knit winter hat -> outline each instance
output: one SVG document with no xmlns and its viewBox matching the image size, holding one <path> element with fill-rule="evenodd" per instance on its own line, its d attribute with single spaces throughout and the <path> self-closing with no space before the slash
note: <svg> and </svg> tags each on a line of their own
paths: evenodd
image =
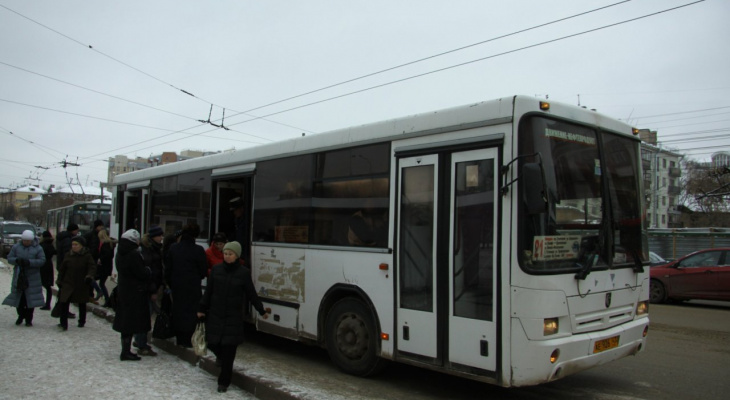
<svg viewBox="0 0 730 400">
<path fill-rule="evenodd" d="M 161 227 L 157 226 L 153 226 L 149 229 L 148 234 L 150 238 L 153 238 L 159 236 L 163 236 L 164 234 L 164 232 Z"/>
<path fill-rule="evenodd" d="M 45 238 L 52 238 L 52 234 L 48 231 L 44 231 L 42 234 L 42 237 Z"/>
<path fill-rule="evenodd" d="M 124 239 L 134 242 L 135 244 L 139 244 L 140 240 L 140 235 L 138 231 L 134 229 L 130 229 L 122 234 L 121 238 Z"/>
<path fill-rule="evenodd" d="M 34 232 L 30 230 L 26 230 L 22 232 L 21 239 L 24 240 L 32 240 L 36 237 Z"/>
<path fill-rule="evenodd" d="M 95 229 L 99 226 L 104 226 L 104 222 L 99 219 L 96 219 L 93 224 L 93 228 Z"/>
<path fill-rule="evenodd" d="M 223 251 L 228 250 L 234 252 L 239 258 L 241 254 L 241 246 L 238 241 L 233 241 L 225 244 Z"/>
<path fill-rule="evenodd" d="M 71 232 L 72 231 L 79 230 L 79 226 L 77 224 L 73 223 L 69 223 L 67 226 L 67 231 Z"/>
<path fill-rule="evenodd" d="M 85 247 L 86 245 L 86 240 L 81 236 L 74 236 L 71 241 L 79 243 L 80 245 Z"/>
</svg>

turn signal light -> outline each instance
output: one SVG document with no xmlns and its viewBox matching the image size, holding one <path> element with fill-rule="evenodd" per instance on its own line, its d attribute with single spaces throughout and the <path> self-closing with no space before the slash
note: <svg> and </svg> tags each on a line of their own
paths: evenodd
<svg viewBox="0 0 730 400">
<path fill-rule="evenodd" d="M 558 360 L 560 355 L 560 350 L 558 349 L 556 349 L 551 353 L 550 358 L 550 362 L 554 364 Z"/>
<path fill-rule="evenodd" d="M 539 105 L 540 110 L 547 111 L 550 109 L 550 103 L 548 102 L 541 101 L 540 100 Z"/>
<path fill-rule="evenodd" d="M 389 340 L 389 334 L 384 332 L 380 334 L 381 339 L 387 341 Z"/>
<path fill-rule="evenodd" d="M 387 270 L 389 269 L 389 265 L 386 263 L 383 263 L 379 264 L 379 269 L 382 270 Z"/>
</svg>

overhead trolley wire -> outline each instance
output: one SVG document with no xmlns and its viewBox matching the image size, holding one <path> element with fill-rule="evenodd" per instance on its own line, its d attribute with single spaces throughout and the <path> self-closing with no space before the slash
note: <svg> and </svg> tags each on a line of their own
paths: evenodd
<svg viewBox="0 0 730 400">
<path fill-rule="evenodd" d="M 375 89 L 403 82 L 475 63 L 525 50 L 591 33 L 644 19 L 697 4 L 706 0 L 699 0 L 693 2 L 637 17 L 568 35 L 526 46 L 503 52 L 480 58 L 457 64 L 423 73 L 377 85 L 324 99 L 264 115 L 260 117 L 251 119 L 228 125 L 229 127 L 253 121 L 258 119 L 291 111 L 334 100 L 369 91 Z"/>
<path fill-rule="evenodd" d="M 257 110 L 312 94 L 316 93 L 360 80 L 394 70 L 453 53 L 473 47 L 533 30 L 582 16 L 632 1 L 626 0 L 612 4 L 576 14 L 509 33 L 443 52 L 415 60 L 353 78 L 337 83 L 286 98 L 241 112 L 246 113 Z"/>
</svg>

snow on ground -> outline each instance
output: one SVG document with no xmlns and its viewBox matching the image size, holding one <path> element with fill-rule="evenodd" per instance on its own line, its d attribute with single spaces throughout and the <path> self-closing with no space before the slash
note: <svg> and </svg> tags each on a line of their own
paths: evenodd
<svg viewBox="0 0 730 400">
<path fill-rule="evenodd" d="M 50 312 L 36 308 L 32 327 L 16 326 L 17 313 L 14 307 L 0 306 L 0 399 L 38 399 L 81 398 L 122 399 L 134 398 L 155 399 L 201 399 L 209 397 L 255 399 L 253 395 L 231 385 L 227 393 L 217 393 L 216 377 L 161 350 L 157 357 L 145 357 L 140 361 L 120 361 L 120 335 L 113 330 L 108 322 L 89 313 L 85 328 L 77 328 L 75 319 L 69 321 L 68 331 L 60 331 L 57 327 L 59 320 L 51 317 Z M 2 260 L 0 264 L 0 302 L 10 293 L 12 270 Z M 74 313 L 78 314 L 76 307 L 71 307 Z"/>
</svg>

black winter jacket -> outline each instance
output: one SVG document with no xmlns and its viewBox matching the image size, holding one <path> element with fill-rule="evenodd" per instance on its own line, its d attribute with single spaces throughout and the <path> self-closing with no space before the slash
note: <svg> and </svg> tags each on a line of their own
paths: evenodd
<svg viewBox="0 0 730 400">
<path fill-rule="evenodd" d="M 162 245 L 145 236 L 142 240 L 141 245 L 141 252 L 146 266 L 151 269 L 151 274 L 150 285 L 148 290 L 152 294 L 156 293 L 159 287 L 163 286 L 164 272 L 162 258 Z"/>
<path fill-rule="evenodd" d="M 40 244 L 44 252 L 45 256 L 45 264 L 40 268 L 42 284 L 44 287 L 53 286 L 54 282 L 53 260 L 53 256 L 57 254 L 55 249 L 53 245 L 53 238 L 44 238 Z"/>
<path fill-rule="evenodd" d="M 60 268 L 61 265 L 66 254 L 71 250 L 71 246 L 72 240 L 74 236 L 71 232 L 67 231 L 62 231 L 56 238 L 56 248 L 57 252 L 56 259 L 56 269 Z"/>
<path fill-rule="evenodd" d="M 100 247 L 99 254 L 99 265 L 97 271 L 97 277 L 100 279 L 104 278 L 108 278 L 112 273 L 113 268 L 114 250 L 116 246 L 117 242 L 115 241 L 108 242 L 103 242 Z"/>
<path fill-rule="evenodd" d="M 196 312 L 202 295 L 201 280 L 207 276 L 207 262 L 205 253 L 203 248 L 195 243 L 195 239 L 184 234 L 179 243 L 173 244 L 167 255 L 164 272 L 166 281 L 172 292 L 173 307 L 171 317 L 172 326 L 176 335 L 185 336 L 194 332 L 197 321 Z"/>
<path fill-rule="evenodd" d="M 244 341 L 244 305 L 246 297 L 262 317 L 266 312 L 257 294 L 250 275 L 250 270 L 239 263 L 229 264 L 224 262 L 213 267 L 209 276 L 206 289 L 199 307 L 199 311 L 206 314 L 206 339 L 209 344 L 216 345 L 238 345 Z"/>
<path fill-rule="evenodd" d="M 122 238 L 119 243 L 116 259 L 116 267 L 118 275 L 118 305 L 113 325 L 114 330 L 123 334 L 130 334 L 146 332 L 151 329 L 148 288 L 150 276 L 150 269 L 145 267 L 143 259 L 136 243 Z"/>
</svg>

